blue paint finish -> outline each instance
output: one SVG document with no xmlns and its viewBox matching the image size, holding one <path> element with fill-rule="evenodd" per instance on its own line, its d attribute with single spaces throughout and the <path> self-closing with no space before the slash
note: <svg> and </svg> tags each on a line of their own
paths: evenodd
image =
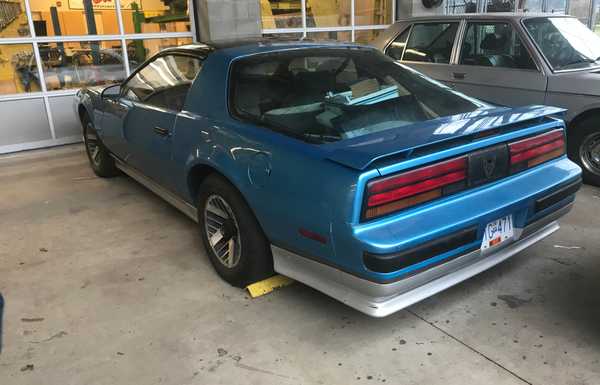
<svg viewBox="0 0 600 385">
<path fill-rule="evenodd" d="M 330 46 L 361 50 L 372 49 L 358 45 L 330 43 L 287 43 L 282 44 L 254 44 L 215 50 L 204 60 L 202 70 L 192 85 L 182 112 L 177 114 L 171 128 L 171 136 L 159 145 L 153 140 L 146 141 L 145 148 L 138 149 L 139 156 L 161 157 L 157 160 L 140 162 L 135 165 L 147 175 L 160 182 L 183 200 L 195 206 L 195 198 L 190 178 L 197 167 L 210 167 L 228 179 L 245 198 L 269 240 L 276 245 L 316 259 L 370 279 L 391 279 L 442 260 L 473 246 L 469 245 L 396 272 L 381 274 L 366 270 L 362 258 L 364 252 L 381 253 L 398 252 L 467 227 L 477 226 L 479 245 L 486 223 L 511 213 L 517 228 L 534 219 L 533 206 L 535 200 L 557 186 L 580 177 L 580 169 L 565 157 L 551 161 L 507 178 L 365 223 L 359 222 L 365 184 L 373 178 L 402 171 L 564 125 L 559 119 L 541 121 L 543 117 L 560 115 L 564 110 L 542 106 L 532 106 L 515 109 L 493 107 L 481 102 L 481 108 L 471 113 L 446 117 L 337 142 L 320 145 L 310 144 L 234 118 L 227 109 L 229 70 L 234 61 L 247 56 L 268 52 Z M 76 101 L 103 118 L 95 122 L 107 146 L 124 160 L 141 144 L 125 134 L 130 130 L 152 130 L 154 123 L 149 115 L 131 122 L 99 97 L 100 90 L 84 90 Z M 466 139 L 448 148 L 418 155 L 414 150 L 453 139 Z M 475 134 L 504 127 L 516 123 L 523 124 L 518 129 L 479 139 L 473 138 Z M 315 232 L 328 239 L 325 244 L 300 236 L 300 227 Z M 158 115 L 170 113 L 158 110 Z"/>
</svg>

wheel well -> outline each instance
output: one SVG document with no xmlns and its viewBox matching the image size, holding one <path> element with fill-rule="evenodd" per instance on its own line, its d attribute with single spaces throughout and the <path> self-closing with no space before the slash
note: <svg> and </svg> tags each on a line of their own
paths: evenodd
<svg viewBox="0 0 600 385">
<path fill-rule="evenodd" d="M 569 128 L 568 133 L 570 136 L 576 126 L 586 119 L 592 116 L 596 116 L 600 119 L 600 108 L 595 108 L 583 112 L 578 115 L 569 122 L 568 126 Z"/>
<path fill-rule="evenodd" d="M 80 122 L 83 123 L 84 114 L 89 116 L 89 115 L 86 108 L 81 104 L 78 107 L 78 115 L 80 119 Z"/>
<path fill-rule="evenodd" d="M 210 175 L 214 173 L 220 175 L 226 179 L 228 179 L 214 168 L 210 166 L 206 165 L 195 165 L 190 171 L 187 179 L 189 192 L 191 197 L 194 201 L 196 200 L 199 192 L 199 188 L 203 181 Z"/>
</svg>

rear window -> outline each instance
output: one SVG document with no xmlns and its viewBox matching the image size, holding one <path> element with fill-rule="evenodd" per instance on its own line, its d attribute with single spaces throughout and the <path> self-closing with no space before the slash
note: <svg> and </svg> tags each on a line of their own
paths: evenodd
<svg viewBox="0 0 600 385">
<path fill-rule="evenodd" d="M 473 111 L 483 105 L 402 66 L 375 50 L 326 48 L 322 49 L 304 49 L 257 55 L 236 61 L 232 70 L 230 106 L 236 116 L 290 136 L 314 143 L 331 142 L 409 125 L 413 123 Z"/>
</svg>

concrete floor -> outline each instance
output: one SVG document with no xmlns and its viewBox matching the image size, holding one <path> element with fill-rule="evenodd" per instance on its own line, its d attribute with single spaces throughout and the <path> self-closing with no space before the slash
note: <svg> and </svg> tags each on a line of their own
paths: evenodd
<svg viewBox="0 0 600 385">
<path fill-rule="evenodd" d="M 5 296 L 4 345 L 0 360 L 0 384 L 145 384 L 355 384 L 366 383 L 419 384 L 600 384 L 600 221 L 600 190 L 584 186 L 572 213 L 563 220 L 560 232 L 499 266 L 441 294 L 384 319 L 371 319 L 299 283 L 252 301 L 244 291 L 229 286 L 218 278 L 205 257 L 195 224 L 126 176 L 105 180 L 94 177 L 79 145 L 0 158 L 0 291 Z"/>
</svg>

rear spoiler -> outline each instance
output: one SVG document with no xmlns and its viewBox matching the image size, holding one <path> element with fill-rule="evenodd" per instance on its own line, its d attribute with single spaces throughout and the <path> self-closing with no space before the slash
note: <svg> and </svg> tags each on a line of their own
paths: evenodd
<svg viewBox="0 0 600 385">
<path fill-rule="evenodd" d="M 330 150 L 325 157 L 334 162 L 358 170 L 365 170 L 373 163 L 387 157 L 394 157 L 419 153 L 427 148 L 448 145 L 458 142 L 472 141 L 479 137 L 499 132 L 505 132 L 538 123 L 545 119 L 555 118 L 562 119 L 566 110 L 561 108 L 544 106 L 528 106 L 515 108 L 496 107 L 482 110 L 478 110 L 465 114 L 451 116 L 413 124 L 324 145 L 323 150 Z"/>
</svg>

